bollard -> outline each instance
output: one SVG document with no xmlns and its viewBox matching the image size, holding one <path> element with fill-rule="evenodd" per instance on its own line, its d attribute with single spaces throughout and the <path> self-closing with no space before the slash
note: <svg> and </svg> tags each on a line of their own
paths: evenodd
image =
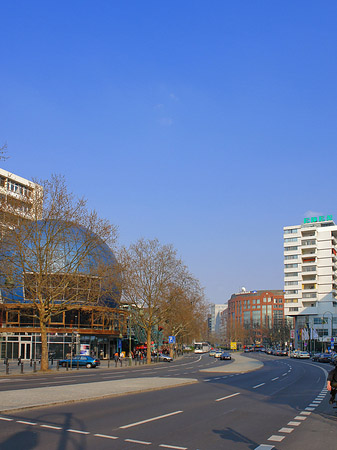
<svg viewBox="0 0 337 450">
<path fill-rule="evenodd" d="M 9 364 L 8 359 L 7 357 L 6 368 L 6 374 L 9 374 Z"/>
<path fill-rule="evenodd" d="M 79 370 L 79 359 L 77 359 L 77 370 Z"/>
<path fill-rule="evenodd" d="M 67 360 L 66 365 L 66 371 L 70 370 L 69 369 L 69 364 Z"/>
<path fill-rule="evenodd" d="M 59 361 L 57 361 L 57 365 L 56 370 L 59 371 Z"/>
<path fill-rule="evenodd" d="M 21 374 L 25 373 L 24 372 L 23 369 L 23 363 L 22 361 L 20 365 L 21 367 Z"/>
<path fill-rule="evenodd" d="M 108 359 L 108 369 L 110 366 L 110 359 Z"/>
<path fill-rule="evenodd" d="M 36 361 L 34 361 L 33 372 L 35 373 L 37 371 L 36 368 Z"/>
<path fill-rule="evenodd" d="M 115 359 L 115 367 L 117 367 L 118 361 L 119 360 Z"/>
<path fill-rule="evenodd" d="M 32 367 L 32 359 L 30 359 L 30 367 Z"/>
</svg>

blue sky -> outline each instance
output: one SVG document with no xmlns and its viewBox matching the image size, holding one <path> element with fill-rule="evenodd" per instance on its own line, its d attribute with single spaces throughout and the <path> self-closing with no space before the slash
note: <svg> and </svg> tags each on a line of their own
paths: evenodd
<svg viewBox="0 0 337 450">
<path fill-rule="evenodd" d="M 1 63 L 0 78 L 0 143 L 7 142 L 10 159 L 1 166 L 26 178 L 49 178 L 52 173 L 64 174 L 72 191 L 87 198 L 90 206 L 119 227 L 119 243 L 127 245 L 140 237 L 157 238 L 163 243 L 172 243 L 191 271 L 200 281 L 210 302 L 223 303 L 243 286 L 249 289 L 283 289 L 283 249 L 282 226 L 301 223 L 310 213 L 336 214 L 337 120 L 337 51 L 336 2 L 259 0 L 169 1 L 22 1 L 0 2 L 0 34 Z"/>
</svg>

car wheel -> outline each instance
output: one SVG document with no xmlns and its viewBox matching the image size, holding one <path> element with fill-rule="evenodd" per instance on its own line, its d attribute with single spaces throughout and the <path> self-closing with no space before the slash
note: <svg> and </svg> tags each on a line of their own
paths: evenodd
<svg viewBox="0 0 337 450">
<path fill-rule="evenodd" d="M 91 363 L 87 363 L 86 366 L 87 368 L 91 368 L 92 366 L 92 364 Z"/>
</svg>

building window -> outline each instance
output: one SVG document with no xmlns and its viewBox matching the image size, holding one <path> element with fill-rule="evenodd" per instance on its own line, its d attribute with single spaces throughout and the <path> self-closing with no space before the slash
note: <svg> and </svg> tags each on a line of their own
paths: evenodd
<svg viewBox="0 0 337 450">
<path fill-rule="evenodd" d="M 298 240 L 299 239 L 294 237 L 292 238 L 286 238 L 285 237 L 284 242 L 297 242 Z"/>
<path fill-rule="evenodd" d="M 290 307 L 289 310 L 290 312 L 294 312 L 298 311 L 298 307 Z"/>
<path fill-rule="evenodd" d="M 284 234 L 294 234 L 298 232 L 298 228 L 294 228 L 296 229 L 290 229 L 284 230 Z"/>
<path fill-rule="evenodd" d="M 298 264 L 297 263 L 293 263 L 291 264 L 285 264 L 285 268 L 287 269 L 288 268 L 297 268 L 298 266 Z"/>
<path fill-rule="evenodd" d="M 286 260 L 298 259 L 298 255 L 287 255 L 283 258 Z"/>
<path fill-rule="evenodd" d="M 295 246 L 291 247 L 284 247 L 284 251 L 293 251 L 298 250 L 298 246 Z"/>
<path fill-rule="evenodd" d="M 287 277 L 294 277 L 298 276 L 298 272 L 288 272 L 290 273 L 285 273 L 284 276 Z"/>
</svg>

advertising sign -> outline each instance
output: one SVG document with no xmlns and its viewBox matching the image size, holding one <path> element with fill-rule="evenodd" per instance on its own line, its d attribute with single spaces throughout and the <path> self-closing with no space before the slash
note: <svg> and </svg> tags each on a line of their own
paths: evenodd
<svg viewBox="0 0 337 450">
<path fill-rule="evenodd" d="M 81 355 L 85 355 L 89 356 L 90 354 L 90 345 L 88 344 L 81 344 L 80 347 L 80 353 Z"/>
<path fill-rule="evenodd" d="M 230 345 L 231 350 L 237 350 L 237 343 L 235 342 L 231 342 Z"/>
</svg>

